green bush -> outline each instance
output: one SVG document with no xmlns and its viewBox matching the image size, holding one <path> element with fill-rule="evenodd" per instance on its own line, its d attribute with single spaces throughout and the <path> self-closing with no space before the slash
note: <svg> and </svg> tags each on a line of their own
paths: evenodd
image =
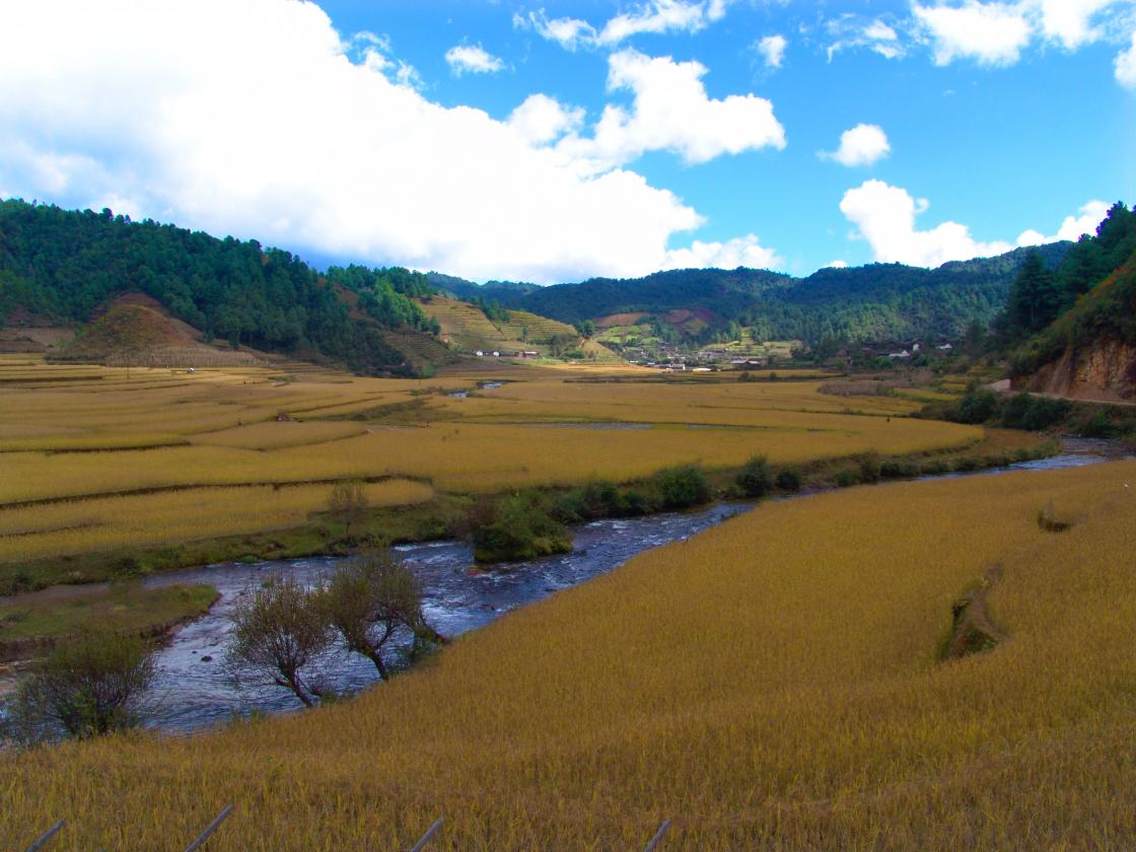
<svg viewBox="0 0 1136 852">
<path fill-rule="evenodd" d="M 873 483 L 878 482 L 881 476 L 881 461 L 878 453 L 874 452 L 869 452 L 860 457 L 859 464 L 859 477 L 861 482 L 868 483 Z"/>
<path fill-rule="evenodd" d="M 949 419 L 963 424 L 982 424 L 992 419 L 998 414 L 1000 403 L 997 395 L 991 391 L 982 389 L 968 391 L 949 414 Z"/>
<path fill-rule="evenodd" d="M 555 553 L 562 553 L 571 551 L 571 539 L 563 523 L 553 516 L 537 493 L 522 493 L 503 498 L 493 505 L 486 516 L 478 517 L 471 526 L 475 560 L 485 563 L 525 560 Z"/>
<path fill-rule="evenodd" d="M 773 475 L 767 460 L 765 456 L 753 456 L 746 463 L 736 477 L 736 484 L 744 495 L 751 498 L 758 498 L 763 496 L 773 487 Z"/>
<path fill-rule="evenodd" d="M 1086 413 L 1071 424 L 1071 428 L 1074 433 L 1081 436 L 1091 438 L 1112 438 L 1117 436 L 1120 430 L 1115 426 L 1103 409 L 1097 409 L 1090 414 Z"/>
<path fill-rule="evenodd" d="M 882 462 L 880 466 L 880 476 L 883 478 L 905 478 L 919 475 L 920 470 L 917 464 L 913 462 L 905 460 L 888 460 Z"/>
<path fill-rule="evenodd" d="M 83 738 L 119 731 L 139 724 L 143 698 L 156 673 L 153 646 L 137 637 L 121 635 L 108 630 L 86 631 L 73 638 L 61 640 L 20 685 L 12 709 L 11 725 L 18 738 L 29 742 L 49 738 L 61 731 L 72 737 Z"/>
<path fill-rule="evenodd" d="M 1004 426 L 1032 431 L 1044 430 L 1061 422 L 1069 415 L 1072 407 L 1067 401 L 1034 396 L 1026 393 L 1019 393 L 1006 401 L 1002 411 L 1001 421 Z"/>
<path fill-rule="evenodd" d="M 592 480 L 581 488 L 575 489 L 563 494 L 554 502 L 549 511 L 556 520 L 567 524 L 610 517 L 621 517 L 642 515 L 651 511 L 652 507 L 645 495 L 633 489 L 622 494 L 615 484 L 605 480 Z"/>
<path fill-rule="evenodd" d="M 794 468 L 786 468 L 778 473 L 775 482 L 778 489 L 789 492 L 796 492 L 800 490 L 802 483 L 802 478 L 800 472 Z"/>
<path fill-rule="evenodd" d="M 623 502 L 624 514 L 627 516 L 638 516 L 648 514 L 656 509 L 649 497 L 641 491 L 634 489 L 629 489 L 623 496 Z"/>
<path fill-rule="evenodd" d="M 684 465 L 661 470 L 653 479 L 658 492 L 662 509 L 682 509 L 708 502 L 712 496 L 711 488 L 703 471 L 695 465 Z"/>
<path fill-rule="evenodd" d="M 920 475 L 927 476 L 941 475 L 950 472 L 954 469 L 948 461 L 941 459 L 933 459 L 923 464 L 920 469 Z"/>
<path fill-rule="evenodd" d="M 834 477 L 834 482 L 836 486 L 841 488 L 853 486 L 860 483 L 860 473 L 858 469 L 850 468 L 844 468 L 837 472 Z"/>
</svg>

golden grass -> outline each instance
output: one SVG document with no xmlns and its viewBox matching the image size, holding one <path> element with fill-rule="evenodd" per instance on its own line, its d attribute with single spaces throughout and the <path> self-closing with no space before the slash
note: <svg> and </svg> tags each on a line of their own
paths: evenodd
<svg viewBox="0 0 1136 852">
<path fill-rule="evenodd" d="M 126 547 L 145 547 L 298 526 L 304 523 L 312 512 L 325 511 L 331 488 L 330 484 L 279 487 L 267 486 L 243 486 L 227 488 L 195 488 L 181 491 L 70 501 L 0 511 L 0 563 Z M 376 508 L 421 503 L 432 499 L 435 491 L 427 484 L 402 479 L 366 484 L 369 505 Z"/>
<path fill-rule="evenodd" d="M 243 449 L 264 450 L 310 445 L 337 440 L 365 433 L 366 428 L 359 422 L 314 421 L 304 422 L 286 421 L 282 422 L 268 421 L 193 436 L 194 444 L 234 447 Z"/>
<path fill-rule="evenodd" d="M 404 848 L 441 813 L 447 818 L 436 849 L 639 848 L 664 816 L 675 819 L 667 849 L 797 848 L 1131 848 L 1136 841 L 1136 758 L 1130 745 L 1136 726 L 1136 573 L 1132 566 L 1136 528 L 1136 462 L 1080 469 L 855 489 L 769 505 L 686 542 L 644 554 L 611 574 L 522 610 L 452 644 L 434 662 L 345 704 L 187 739 L 132 736 L 35 751 L 0 762 L 0 831 L 19 845 L 59 818 L 68 819 L 62 845 L 155 850 L 179 848 L 225 804 L 234 801 L 238 810 L 212 842 L 219 849 Z M 987 654 L 939 664 L 935 651 L 950 624 L 951 603 L 994 563 L 1004 568 L 989 605 L 1009 640 Z M 1073 529 L 1056 536 L 1037 529 L 1035 511 L 1050 500 L 1077 515 Z"/>
<path fill-rule="evenodd" d="M 759 427 L 701 428 L 660 424 L 646 429 L 612 429 L 573 425 L 496 424 L 441 422 L 422 427 L 374 427 L 366 434 L 325 443 L 261 452 L 236 447 L 192 446 L 121 452 L 68 454 L 10 453 L 0 456 L 7 475 L 0 483 L 0 502 L 7 503 L 175 486 L 278 482 L 381 475 L 431 479 L 442 490 L 491 492 L 511 487 L 578 483 L 594 477 L 623 481 L 644 477 L 669 464 L 700 463 L 709 467 L 739 466 L 753 454 L 765 454 L 775 463 L 800 462 L 866 452 L 904 453 L 968 445 L 982 438 L 982 429 L 938 422 L 834 415 L 823 417 L 793 414 L 768 417 Z"/>
<path fill-rule="evenodd" d="M 896 398 L 836 398 L 817 393 L 819 382 L 746 383 L 701 381 L 681 383 L 599 383 L 570 381 L 584 377 L 634 378 L 646 372 L 629 367 L 543 369 L 486 363 L 474 370 L 423 381 L 362 378 L 300 364 L 182 371 L 88 367 L 79 372 L 103 377 L 99 380 L 13 386 L 0 395 L 0 504 L 88 498 L 65 506 L 0 507 L 0 530 L 54 530 L 0 541 L 0 561 L 73 553 L 131 542 L 171 542 L 223 532 L 271 530 L 311 509 L 319 501 L 303 492 L 276 493 L 262 511 L 242 506 L 226 512 L 236 498 L 218 496 L 215 509 L 205 504 L 199 487 L 303 482 L 355 476 L 427 479 L 442 491 L 490 492 L 512 487 L 575 484 L 594 476 L 622 481 L 645 477 L 665 466 L 687 462 L 730 468 L 761 452 L 777 463 L 802 462 L 875 450 L 885 455 L 962 447 L 981 439 L 979 428 L 904 418 L 918 404 Z M 148 510 L 149 498 L 121 496 L 118 506 L 105 501 L 122 492 L 192 486 L 191 490 L 165 495 Z M 509 378 L 508 385 L 458 400 L 445 394 L 494 378 Z M 627 431 L 565 426 L 596 422 L 646 426 Z M 6 371 L 27 372 L 26 360 L 10 367 L 0 358 L 0 379 Z M 276 422 L 282 411 L 299 422 Z M 36 369 L 52 375 L 57 368 L 42 364 Z"/>
</svg>

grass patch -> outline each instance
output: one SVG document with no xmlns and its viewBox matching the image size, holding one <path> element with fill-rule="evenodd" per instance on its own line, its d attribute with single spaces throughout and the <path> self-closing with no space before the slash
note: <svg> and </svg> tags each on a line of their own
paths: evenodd
<svg viewBox="0 0 1136 852">
<path fill-rule="evenodd" d="M 56 593 L 41 593 L 23 596 L 13 602 L 0 603 L 0 656 L 5 645 L 29 639 L 50 640 L 96 628 L 135 634 L 150 634 L 171 625 L 206 612 L 217 598 L 216 589 L 206 585 L 177 585 L 146 590 L 138 584 L 115 583 L 108 589 L 71 589 Z"/>
</svg>

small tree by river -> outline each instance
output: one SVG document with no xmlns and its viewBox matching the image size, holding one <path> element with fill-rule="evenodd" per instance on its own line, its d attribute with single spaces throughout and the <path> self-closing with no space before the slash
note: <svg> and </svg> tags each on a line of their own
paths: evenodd
<svg viewBox="0 0 1136 852">
<path fill-rule="evenodd" d="M 273 684 L 291 690 L 305 706 L 312 707 L 321 690 L 318 684 L 304 670 L 331 646 L 334 636 L 318 597 L 293 578 L 284 577 L 270 580 L 237 604 L 232 617 L 234 628 L 227 661 L 229 669 L 238 684 L 249 680 Z"/>
<path fill-rule="evenodd" d="M 390 676 L 383 655 L 384 648 L 400 627 L 411 631 L 415 636 L 436 640 L 438 636 L 426 624 L 421 611 L 421 591 L 418 581 L 410 570 L 393 559 L 386 552 L 375 551 L 362 554 L 341 564 L 321 592 L 323 609 L 330 624 L 338 630 L 347 649 L 370 659 L 383 680 Z"/>
<path fill-rule="evenodd" d="M 359 480 L 346 480 L 335 483 L 329 496 L 328 507 L 331 515 L 345 524 L 345 538 L 350 538 L 350 532 L 352 524 L 362 520 L 365 516 L 368 506 L 368 501 L 364 483 Z"/>
<path fill-rule="evenodd" d="M 49 739 L 61 732 L 73 737 L 85 738 L 123 730 L 139 723 L 144 696 L 155 675 L 152 644 L 140 638 L 105 630 L 87 632 L 59 642 L 21 684 L 11 709 L 9 724 L 16 738 L 26 741 Z"/>
</svg>

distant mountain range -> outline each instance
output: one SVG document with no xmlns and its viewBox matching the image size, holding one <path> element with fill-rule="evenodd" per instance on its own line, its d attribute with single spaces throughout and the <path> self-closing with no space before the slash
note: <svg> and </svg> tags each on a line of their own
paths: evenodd
<svg viewBox="0 0 1136 852">
<path fill-rule="evenodd" d="M 423 373 L 469 349 L 460 340 L 496 348 L 506 339 L 517 348 L 576 353 L 593 344 L 595 356 L 605 355 L 601 343 L 623 350 L 663 343 L 698 345 L 719 341 L 889 341 L 960 338 L 970 322 L 988 323 L 1005 308 L 1010 287 L 1030 252 L 1023 248 L 996 257 L 948 263 L 933 270 L 895 264 L 821 270 L 805 278 L 749 268 L 673 270 L 627 280 L 603 278 L 545 287 L 525 283 L 492 281 L 482 285 L 439 273 L 420 274 L 399 268 L 333 267 L 322 273 L 286 251 L 262 247 L 258 242 L 223 239 L 155 222 L 10 200 L 0 202 L 0 325 L 83 325 L 123 294 L 144 293 L 175 318 L 200 331 L 202 341 L 339 362 L 359 372 Z M 1070 251 L 1072 243 L 1054 243 L 1036 249 L 1044 268 L 1055 270 Z M 471 337 L 479 311 L 495 330 Z M 464 307 L 433 300 L 438 291 L 469 303 Z M 586 339 L 570 339 L 573 324 Z M 516 322 L 503 311 L 524 312 Z"/>
<path fill-rule="evenodd" d="M 813 342 L 828 338 L 856 341 L 894 340 L 918 337 L 958 338 L 972 320 L 988 323 L 1004 308 L 1009 289 L 1029 250 L 1019 249 L 995 257 L 948 263 L 932 270 L 898 264 L 875 264 L 851 268 L 824 268 L 805 278 L 740 267 L 734 270 L 702 269 L 666 271 L 635 279 L 594 278 L 583 282 L 541 287 L 528 283 L 490 282 L 482 285 L 434 272 L 426 276 L 433 285 L 465 300 L 480 300 L 510 309 L 521 309 L 569 323 L 591 322 L 611 326 L 610 318 L 629 319 L 679 340 L 706 342 L 735 331 L 737 326 L 753 329 L 755 337 L 766 339 L 801 339 Z M 1047 267 L 1056 267 L 1073 244 L 1060 241 L 1037 249 Z M 697 324 L 688 322 L 692 312 L 701 319 Z"/>
</svg>

